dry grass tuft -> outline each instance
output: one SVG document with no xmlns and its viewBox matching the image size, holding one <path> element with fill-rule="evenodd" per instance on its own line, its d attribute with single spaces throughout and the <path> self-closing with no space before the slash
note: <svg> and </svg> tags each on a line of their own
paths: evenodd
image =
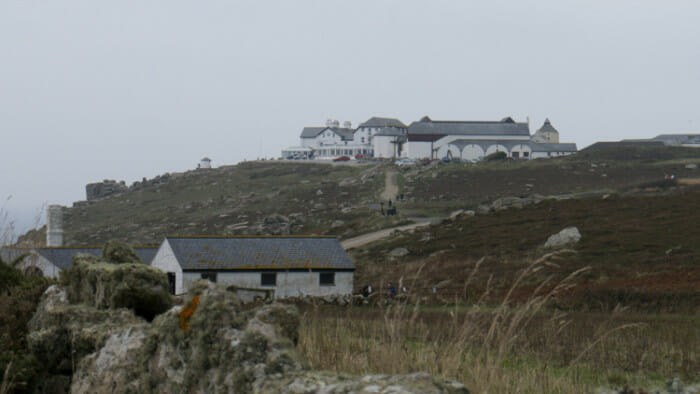
<svg viewBox="0 0 700 394">
<path fill-rule="evenodd" d="M 459 304 L 447 307 L 421 306 L 419 296 L 406 302 L 394 302 L 385 309 L 374 308 L 326 309 L 316 306 L 304 312 L 300 334 L 299 348 L 314 368 L 357 373 L 383 373 L 394 374 L 420 371 L 460 380 L 475 392 L 517 393 L 522 392 L 570 393 L 591 391 L 595 387 L 622 384 L 641 384 L 678 375 L 697 380 L 700 363 L 700 331 L 695 318 L 670 317 L 671 321 L 659 321 L 660 316 L 628 315 L 624 309 L 618 308 L 612 313 L 564 313 L 550 310 L 547 305 L 559 295 L 571 289 L 577 277 L 587 272 L 588 268 L 578 269 L 559 281 L 544 279 L 525 302 L 515 303 L 511 297 L 519 285 L 572 252 L 567 250 L 548 254 L 535 260 L 521 272 L 501 301 L 495 305 L 486 304 L 484 294 L 471 305 Z M 472 272 L 465 284 L 465 289 L 477 273 Z M 643 325 L 635 319 L 648 320 Z"/>
</svg>

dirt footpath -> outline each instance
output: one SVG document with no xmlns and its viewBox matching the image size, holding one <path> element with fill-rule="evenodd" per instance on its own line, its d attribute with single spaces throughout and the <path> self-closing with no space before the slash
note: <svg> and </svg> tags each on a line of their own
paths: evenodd
<svg viewBox="0 0 700 394">
<path fill-rule="evenodd" d="M 441 220 L 439 218 L 423 218 L 414 220 L 417 222 L 411 224 L 389 228 L 366 234 L 351 238 L 341 241 L 341 245 L 345 250 L 357 247 L 389 237 L 395 230 L 406 231 L 420 227 L 430 225 L 432 222 Z"/>
<path fill-rule="evenodd" d="M 399 173 L 394 169 L 389 169 L 385 171 L 385 186 L 384 191 L 380 194 L 380 199 L 382 202 L 386 202 L 390 200 L 394 201 L 399 192 L 397 178 Z"/>
</svg>

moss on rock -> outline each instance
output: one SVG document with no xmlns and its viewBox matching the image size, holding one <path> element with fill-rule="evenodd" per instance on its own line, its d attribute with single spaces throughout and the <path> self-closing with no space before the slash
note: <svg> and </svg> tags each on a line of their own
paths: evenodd
<svg viewBox="0 0 700 394">
<path fill-rule="evenodd" d="M 173 301 L 168 289 L 167 275 L 160 270 L 138 263 L 113 264 L 98 261 L 93 257 L 88 257 L 84 255 L 77 255 L 73 260 L 73 266 L 69 269 L 63 271 L 62 280 L 67 286 L 68 299 L 72 303 L 83 303 L 101 309 L 127 308 L 133 310 L 136 314 L 149 320 L 172 307 Z"/>
<path fill-rule="evenodd" d="M 124 263 L 139 263 L 143 264 L 143 262 L 131 247 L 125 242 L 117 240 L 110 240 L 104 245 L 102 252 L 102 259 L 107 262 L 119 264 Z"/>
</svg>

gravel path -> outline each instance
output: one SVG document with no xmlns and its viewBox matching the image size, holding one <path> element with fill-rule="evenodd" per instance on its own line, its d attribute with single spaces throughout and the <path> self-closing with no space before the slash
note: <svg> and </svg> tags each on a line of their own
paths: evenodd
<svg viewBox="0 0 700 394">
<path fill-rule="evenodd" d="M 429 225 L 435 221 L 441 219 L 437 218 L 421 218 L 417 219 L 413 219 L 417 222 L 410 224 L 389 228 L 366 234 L 351 238 L 341 241 L 341 245 L 345 249 L 355 248 L 382 239 L 389 237 L 391 233 L 397 230 L 402 231 L 408 231 L 420 227 Z"/>
<path fill-rule="evenodd" d="M 389 169 L 385 171 L 385 187 L 383 191 L 380 196 L 380 200 L 386 203 L 386 202 L 390 200 L 394 201 L 399 191 L 397 179 L 399 173 L 394 169 Z"/>
</svg>

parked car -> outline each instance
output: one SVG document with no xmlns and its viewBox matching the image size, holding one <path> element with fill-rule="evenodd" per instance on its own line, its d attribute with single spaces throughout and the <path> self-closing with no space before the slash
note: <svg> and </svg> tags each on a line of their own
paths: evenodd
<svg viewBox="0 0 700 394">
<path fill-rule="evenodd" d="M 339 156 L 341 157 L 334 158 L 333 161 L 336 162 L 340 162 L 349 161 L 352 159 L 348 156 Z"/>
</svg>

